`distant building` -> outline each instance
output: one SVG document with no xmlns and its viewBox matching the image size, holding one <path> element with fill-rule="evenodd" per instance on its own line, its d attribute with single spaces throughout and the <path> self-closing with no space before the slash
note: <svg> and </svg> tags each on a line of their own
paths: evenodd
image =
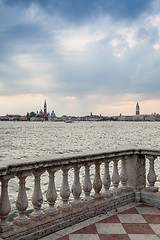
<svg viewBox="0 0 160 240">
<path fill-rule="evenodd" d="M 44 106 L 44 117 L 46 121 L 48 119 L 47 110 L 47 106 L 46 101 L 45 99 Z"/>
<path fill-rule="evenodd" d="M 136 115 L 140 115 L 140 110 L 139 103 L 137 101 L 136 108 Z"/>
</svg>

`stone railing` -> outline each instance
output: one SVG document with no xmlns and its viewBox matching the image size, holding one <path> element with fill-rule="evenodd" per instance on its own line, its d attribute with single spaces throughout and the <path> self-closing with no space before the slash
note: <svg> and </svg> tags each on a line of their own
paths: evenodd
<svg viewBox="0 0 160 240">
<path fill-rule="evenodd" d="M 38 161 L 15 164 L 0 168 L 1 193 L 0 202 L 0 227 L 1 239 L 37 239 L 68 226 L 94 216 L 117 208 L 123 205 L 131 203 L 135 201 L 143 201 L 160 207 L 160 199 L 158 189 L 155 185 L 156 179 L 156 174 L 154 168 L 154 163 L 160 154 L 160 150 L 152 149 L 126 149 L 124 150 L 110 150 L 105 152 L 101 152 L 82 155 L 76 155 L 62 156 L 49 160 Z M 14 177 L 18 178 L 19 184 L 18 194 L 15 198 L 18 215 L 12 222 L 8 221 L 11 210 L 11 205 L 9 197 L 8 183 L 12 183 Z M 32 207 L 32 212 L 27 217 L 26 213 L 28 209 L 28 199 L 25 186 L 27 179 L 31 174 L 33 176 Z M 45 171 L 48 175 L 48 185 L 46 189 L 47 208 L 43 208 L 43 195 L 41 189 L 41 176 Z M 62 178 L 60 190 L 56 188 L 55 179 L 55 173 L 62 170 Z M 68 172 L 73 170 L 73 179 L 69 185 Z M 146 160 L 149 162 L 148 167 L 148 175 L 146 172 Z M 146 184 L 146 174 L 147 178 L 148 186 Z M 93 179 L 91 182 L 91 175 L 93 175 Z M 57 191 L 59 194 L 57 198 Z"/>
</svg>

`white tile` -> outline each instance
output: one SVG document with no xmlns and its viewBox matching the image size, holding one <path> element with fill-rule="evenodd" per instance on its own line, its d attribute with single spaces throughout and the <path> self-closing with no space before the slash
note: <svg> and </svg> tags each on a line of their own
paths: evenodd
<svg viewBox="0 0 160 240">
<path fill-rule="evenodd" d="M 146 223 L 145 219 L 139 214 L 119 214 L 117 215 L 119 219 L 121 222 L 122 223 Z"/>
<path fill-rule="evenodd" d="M 62 236 L 59 235 L 55 233 L 51 234 L 45 237 L 39 238 L 42 240 L 56 240 L 62 237 Z"/>
<path fill-rule="evenodd" d="M 131 240 L 159 240 L 158 236 L 151 234 L 128 234 L 128 235 L 130 239 Z"/>
<path fill-rule="evenodd" d="M 156 209 L 158 208 L 152 207 L 136 207 L 137 211 L 141 214 L 149 214 L 160 215 L 160 210 Z"/>
<path fill-rule="evenodd" d="M 160 224 L 149 224 L 152 229 L 156 234 L 160 234 Z"/>
<path fill-rule="evenodd" d="M 70 234 L 69 236 L 69 240 L 99 240 L 99 238 L 98 234 Z"/>
<path fill-rule="evenodd" d="M 126 234 L 126 232 L 123 227 L 121 223 L 97 223 L 96 225 L 95 223 L 97 230 L 97 232 L 100 234 Z"/>
</svg>

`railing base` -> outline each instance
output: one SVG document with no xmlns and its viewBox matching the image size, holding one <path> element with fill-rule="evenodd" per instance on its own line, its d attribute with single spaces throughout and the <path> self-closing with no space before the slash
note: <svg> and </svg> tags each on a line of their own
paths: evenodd
<svg viewBox="0 0 160 240">
<path fill-rule="evenodd" d="M 31 240 L 38 239 L 45 236 L 75 224 L 98 215 L 103 214 L 115 209 L 115 210 L 120 207 L 131 203 L 135 202 L 135 195 L 133 191 L 131 192 L 125 193 L 117 198 L 113 197 L 109 199 L 105 199 L 94 201 L 93 203 L 84 205 L 83 208 L 76 208 L 74 209 L 70 212 L 61 213 L 56 217 L 45 216 L 47 217 L 46 218 L 40 221 L 31 221 L 31 224 L 27 226 L 23 227 L 21 227 L 15 226 L 14 230 L 8 232 L 1 235 L 2 239 L 11 240 Z"/>
<path fill-rule="evenodd" d="M 145 189 L 146 190 L 141 190 L 141 200 L 145 203 L 150 204 L 148 205 L 154 206 L 160 208 L 160 192 L 150 192 Z"/>
</svg>

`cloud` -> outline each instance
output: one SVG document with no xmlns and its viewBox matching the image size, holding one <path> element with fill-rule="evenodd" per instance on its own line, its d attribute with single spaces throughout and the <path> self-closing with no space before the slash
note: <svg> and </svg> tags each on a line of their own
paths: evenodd
<svg viewBox="0 0 160 240">
<path fill-rule="evenodd" d="M 84 6 L 81 1 L 77 1 L 73 6 L 73 1 L 55 1 L 53 5 L 47 0 L 45 5 L 43 1 L 15 1 L 11 3 L 9 0 L 5 1 L 0 0 L 0 19 L 1 23 L 0 30 L 0 95 L 4 95 L 33 94 L 39 94 L 42 96 L 48 96 L 51 102 L 58 101 L 58 108 L 63 101 L 64 110 L 68 106 L 64 104 L 65 100 L 72 110 L 82 109 L 81 101 L 85 106 L 83 99 L 87 102 L 87 106 L 86 113 L 95 106 L 95 109 L 105 109 L 107 100 L 110 104 L 118 96 L 122 96 L 122 98 L 128 94 L 136 98 L 143 96 L 145 100 L 149 100 L 154 97 L 159 97 L 160 84 L 159 79 L 160 66 L 159 62 L 160 40 L 160 16 L 159 11 L 160 7 L 158 1 L 140 1 L 135 0 L 131 2 L 127 0 L 115 1 L 99 1 L 93 0 L 86 4 L 86 8 L 83 14 Z M 120 103 L 128 105 L 125 101 Z"/>
</svg>

